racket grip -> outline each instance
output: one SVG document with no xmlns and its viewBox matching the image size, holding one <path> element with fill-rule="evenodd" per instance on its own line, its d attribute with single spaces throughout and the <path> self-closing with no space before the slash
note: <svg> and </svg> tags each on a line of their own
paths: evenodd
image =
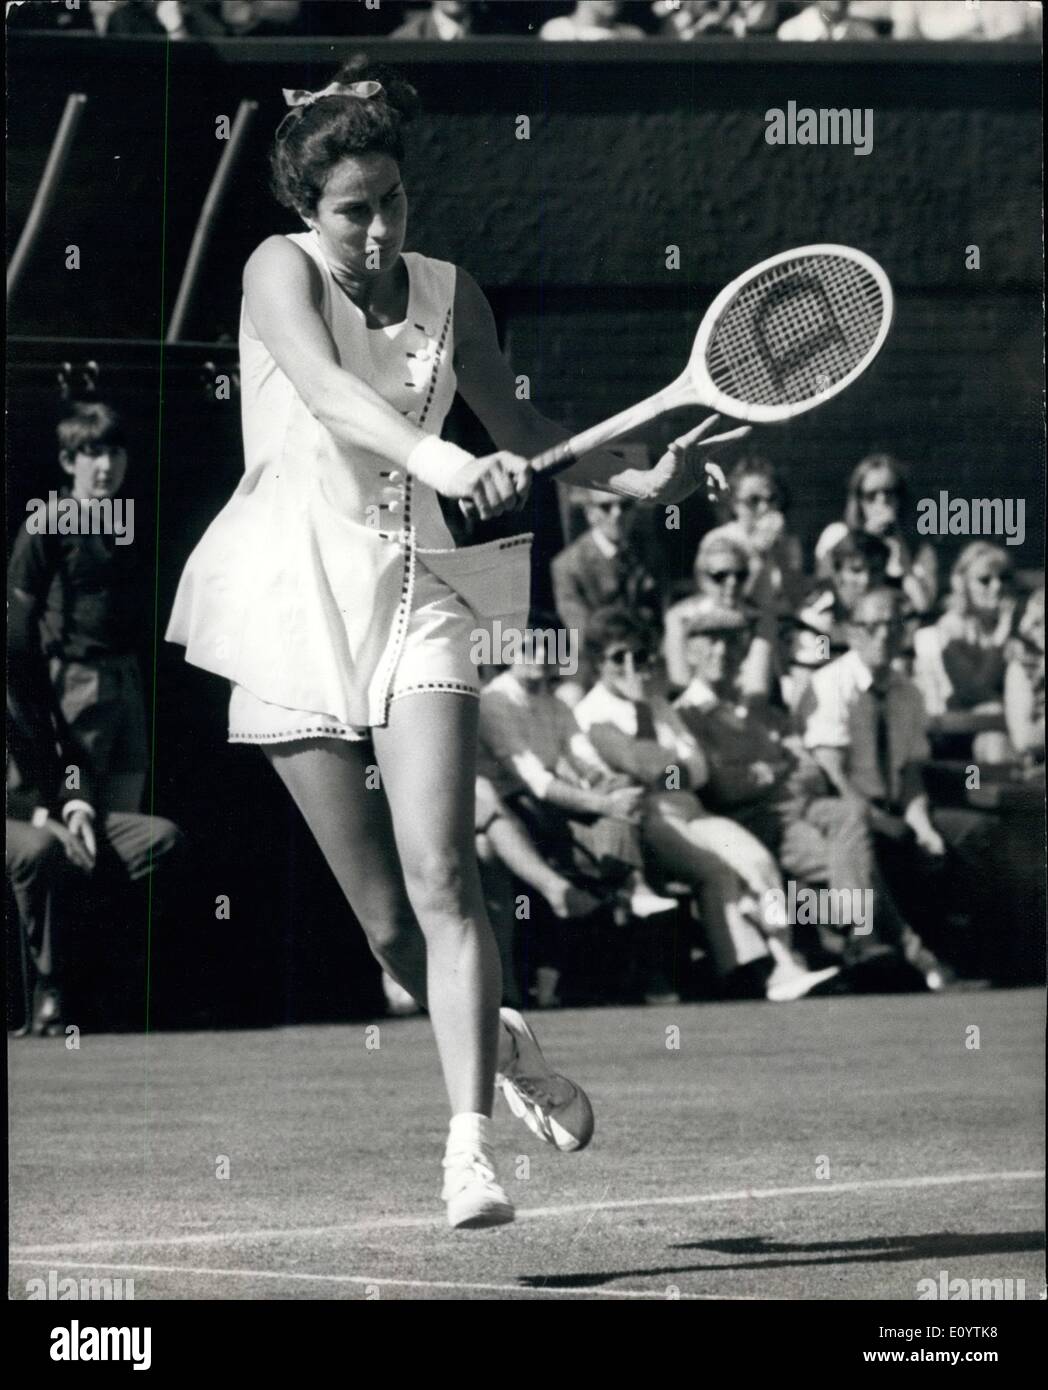
<svg viewBox="0 0 1048 1390">
<path fill-rule="evenodd" d="M 536 456 L 530 461 L 532 469 L 536 474 L 553 475 L 570 466 L 577 461 L 578 455 L 572 446 L 573 440 L 565 440 Z"/>
</svg>

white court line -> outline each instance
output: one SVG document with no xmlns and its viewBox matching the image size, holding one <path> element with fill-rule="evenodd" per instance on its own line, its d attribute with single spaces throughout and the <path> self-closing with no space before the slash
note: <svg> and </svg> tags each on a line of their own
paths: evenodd
<svg viewBox="0 0 1048 1390">
<path fill-rule="evenodd" d="M 595 1298 L 604 1297 L 671 1301 L 663 1290 L 634 1290 L 593 1287 L 579 1288 L 548 1284 L 538 1285 L 403 1279 L 354 1275 L 317 1274 L 304 1272 L 154 1265 L 12 1259 L 11 1264 L 26 1267 L 48 1267 L 56 1269 L 82 1269 L 122 1271 L 133 1274 L 148 1273 L 278 1280 L 285 1282 L 290 1280 L 430 1290 L 442 1289 L 475 1292 L 554 1294 Z M 683 1301 L 757 1301 L 754 1296 L 708 1294 L 690 1294 L 681 1292 L 676 1296 Z"/>
<path fill-rule="evenodd" d="M 862 1180 L 839 1183 L 822 1182 L 812 1185 L 590 1202 L 517 1210 L 517 1221 L 574 1216 L 589 1212 L 641 1210 L 660 1207 L 684 1207 L 723 1202 L 769 1200 L 782 1197 L 831 1196 L 852 1192 L 930 1188 L 965 1184 L 1018 1182 L 1044 1179 L 1044 1170 L 1022 1170 L 991 1173 L 950 1174 L 905 1178 Z M 54 1244 L 10 1245 L 9 1255 L 54 1255 L 109 1249 L 115 1247 L 187 1247 L 236 1242 L 250 1242 L 359 1234 L 381 1230 L 446 1228 L 443 1216 L 432 1216 L 376 1218 L 344 1224 L 249 1231 L 206 1232 L 163 1237 L 124 1236 Z"/>
</svg>

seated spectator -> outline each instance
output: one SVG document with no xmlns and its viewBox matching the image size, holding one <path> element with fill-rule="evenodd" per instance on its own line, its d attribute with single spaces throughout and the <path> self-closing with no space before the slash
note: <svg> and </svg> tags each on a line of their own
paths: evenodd
<svg viewBox="0 0 1048 1390">
<path fill-rule="evenodd" d="M 1004 711 L 1007 731 L 1014 754 L 1022 761 L 1031 766 L 1045 763 L 1045 593 L 1043 585 L 1029 597 L 1016 630 L 1016 638 L 1008 655 L 1004 686 Z"/>
<path fill-rule="evenodd" d="M 633 880 L 636 915 L 651 915 L 644 895 L 650 893 L 639 874 L 644 862 L 635 820 L 642 793 L 625 778 L 597 770 L 592 759 L 579 761 L 580 730 L 571 710 L 550 689 L 551 668 L 534 649 L 485 685 L 480 700 L 480 732 L 482 748 L 498 769 L 496 788 L 508 806 L 519 816 L 542 849 L 594 882 L 614 886 Z M 659 898 L 657 910 L 668 910 L 673 904 Z"/>
<path fill-rule="evenodd" d="M 124 510 L 125 534 L 96 534 L 92 515 L 104 516 L 100 504 L 120 498 L 128 467 L 123 426 L 113 408 L 101 403 L 74 404 L 58 425 L 59 461 L 71 484 L 60 500 L 48 503 L 43 529 L 38 512 L 30 515 L 18 531 L 9 565 L 9 657 L 12 668 L 31 669 L 46 662 L 64 721 L 87 753 L 102 812 L 139 810 L 148 763 L 144 693 L 135 647 L 152 621 L 149 587 L 139 558 L 143 542 L 134 540 L 133 511 Z M 57 510 L 67 498 L 80 503 L 80 533 L 68 534 Z"/>
<path fill-rule="evenodd" d="M 115 885 L 144 880 L 169 859 L 183 837 L 175 824 L 156 817 L 118 812 L 98 813 L 87 759 L 61 720 L 47 685 L 34 680 L 33 673 L 12 672 L 7 705 L 8 724 L 6 870 L 17 911 L 26 998 L 24 1032 L 40 1036 L 61 1035 L 67 1022 L 66 993 L 77 982 L 86 963 L 86 933 L 95 938 L 104 923 L 86 916 L 93 907 L 97 919 L 111 915 L 101 910 L 100 892 L 112 891 Z M 85 903 L 85 884 L 90 879 L 94 891 Z"/>
<path fill-rule="evenodd" d="M 393 31 L 390 37 L 396 39 L 415 40 L 451 41 L 469 38 L 473 32 L 474 8 L 467 0 L 433 0 L 426 10 L 410 14 L 400 26 Z"/>
<path fill-rule="evenodd" d="M 855 604 L 869 589 L 884 585 L 890 554 L 887 544 L 879 537 L 860 531 L 847 531 L 830 553 L 831 579 L 816 586 L 800 606 L 784 642 L 786 651 L 783 696 L 788 709 L 796 710 L 814 670 L 843 654 L 848 646 L 846 627 Z"/>
<path fill-rule="evenodd" d="M 888 582 L 901 587 L 913 612 L 921 615 L 930 611 L 936 601 L 938 581 L 937 557 L 933 546 L 910 535 L 902 519 L 908 516 L 906 475 L 902 467 L 890 454 L 874 454 L 861 461 L 849 479 L 844 519 L 826 527 L 817 541 L 815 553 L 817 573 L 825 575 L 831 571 L 830 553 L 848 530 L 860 530 L 878 536 L 889 546 Z"/>
<path fill-rule="evenodd" d="M 897 0 L 893 7 L 893 37 L 897 39 L 950 41 L 965 40 L 1012 40 L 1038 37 L 1041 23 L 1041 6 L 1024 3 L 1020 0 L 992 0 L 980 5 L 959 4 L 954 0 Z"/>
<path fill-rule="evenodd" d="M 991 872 L 989 846 L 992 823 L 977 812 L 961 808 L 931 808 L 923 782 L 923 768 L 930 756 L 923 700 L 916 685 L 893 667 L 904 633 L 901 594 L 892 588 L 871 589 L 855 604 L 848 626 L 849 652 L 815 673 L 802 706 L 804 741 L 848 808 L 856 807 L 868 817 L 884 874 L 904 915 L 915 930 L 901 942 L 907 958 L 922 974 L 931 989 L 939 989 L 949 982 L 948 973 L 920 938 L 937 931 L 942 935 L 944 914 L 951 903 L 958 913 L 971 912 L 977 930 L 985 934 L 989 915 L 984 889 Z"/>
<path fill-rule="evenodd" d="M 915 638 L 915 679 L 923 696 L 927 713 L 941 725 L 956 727 L 956 721 L 948 717 L 954 711 L 969 711 L 978 718 L 970 726 L 976 736 L 973 754 L 977 760 L 997 762 L 1008 759 L 1008 744 L 1002 729 L 978 729 L 982 717 L 1003 719 L 1005 659 L 1015 620 L 1015 600 L 1011 590 L 1011 562 L 1006 549 L 985 541 L 974 541 L 963 550 L 952 568 L 947 610 L 934 626 L 919 630 Z"/>
<path fill-rule="evenodd" d="M 645 35 L 639 27 L 618 20 L 621 5 L 620 0 L 578 0 L 571 14 L 550 19 L 540 28 L 539 37 L 544 40 L 565 41 L 587 41 L 612 39 L 627 40 L 643 39 Z"/>
<path fill-rule="evenodd" d="M 756 619 L 749 650 L 740 675 L 740 693 L 747 699 L 770 700 L 778 683 L 778 624 L 774 614 L 754 612 L 743 600 L 750 580 L 750 549 L 740 541 L 725 533 L 728 528 L 722 527 L 708 533 L 699 544 L 695 561 L 696 593 L 671 606 L 665 614 L 663 651 L 670 684 L 682 690 L 692 679 L 686 654 L 685 632 L 689 618 L 702 597 L 716 598 L 721 605 L 748 613 Z"/>
<path fill-rule="evenodd" d="M 790 41 L 825 41 L 873 39 L 877 37 L 876 27 L 868 21 L 850 16 L 848 0 L 813 0 L 797 15 L 783 22 L 777 32 L 779 39 Z"/>
<path fill-rule="evenodd" d="M 743 38 L 749 35 L 774 34 L 778 15 L 778 0 L 654 0 L 652 10 L 660 25 L 659 36 L 686 41 L 723 36 Z"/>
<path fill-rule="evenodd" d="M 743 616 L 707 598 L 691 619 L 688 640 L 693 679 L 675 706 L 706 755 L 710 775 L 703 791 L 703 803 L 713 812 L 730 817 L 755 835 L 780 862 L 784 872 L 803 882 L 826 883 L 838 904 L 848 902 L 847 922 L 819 922 L 821 945 L 843 959 L 858 984 L 866 975 L 865 966 L 875 966 L 874 981 L 884 980 L 885 957 L 900 957 L 907 943 L 917 956 L 912 930 L 902 919 L 879 874 L 868 816 L 857 803 L 841 804 L 812 755 L 805 750 L 787 714 L 771 707 L 740 704 L 736 692 L 738 673 L 747 648 L 748 632 Z M 850 924 L 858 929 L 843 933 L 836 928 Z"/>
<path fill-rule="evenodd" d="M 229 35 L 236 37 L 282 37 L 302 32 L 303 8 L 302 0 L 222 0 L 220 11 L 221 19 Z"/>
<path fill-rule="evenodd" d="M 165 36 L 173 40 L 223 37 L 226 31 L 221 20 L 205 0 L 104 0 L 99 4 L 92 1 L 91 10 L 96 30 L 107 37 Z"/>
<path fill-rule="evenodd" d="M 652 865 L 665 875 L 681 878 L 695 890 L 701 904 L 707 942 L 718 974 L 728 983 L 739 971 L 749 979 L 757 962 L 765 997 L 780 1003 L 799 998 L 836 974 L 837 969 L 809 972 L 767 910 L 771 896 L 783 889 L 775 860 L 753 835 L 732 821 L 707 814 L 695 793 L 707 784 L 707 763 L 701 748 L 678 712 L 651 690 L 652 645 L 648 631 L 624 610 L 606 609 L 593 618 L 588 637 L 599 680 L 574 711 L 589 740 L 578 752 L 595 759 L 597 770 L 625 775 L 633 787 L 643 789 L 641 836 Z"/>
<path fill-rule="evenodd" d="M 598 905 L 592 894 L 621 895 L 633 917 L 647 917 L 675 910 L 675 901 L 655 894 L 643 877 L 644 859 L 636 819 L 642 792 L 620 776 L 608 775 L 579 759 L 577 745 L 583 738 L 570 709 L 553 695 L 550 686 L 551 669 L 535 646 L 482 689 L 480 720 L 482 761 L 499 798 L 485 828 L 493 832 L 492 848 L 511 869 L 538 888 L 560 920 L 583 901 Z M 540 1003 L 547 1003 L 561 965 L 558 935 L 547 932 L 539 935 Z M 525 836 L 514 836 L 514 824 L 499 824 L 499 804 L 516 816 Z M 531 861 L 542 854 L 560 883 L 551 883 L 549 869 L 537 877 Z M 569 892 L 571 882 L 586 890 L 581 901 Z M 532 619 L 532 629 L 543 630 L 541 619 Z"/>
<path fill-rule="evenodd" d="M 555 607 L 562 626 L 576 633 L 579 647 L 584 650 L 587 623 L 594 612 L 606 606 L 622 606 L 636 613 L 642 620 L 654 625 L 661 621 L 661 598 L 659 582 L 648 569 L 630 535 L 635 503 L 619 496 L 587 488 L 573 488 L 572 501 L 581 506 L 588 529 L 553 558 L 551 569 Z M 560 695 L 571 705 L 592 683 L 592 673 L 582 668 L 568 690 L 561 689 Z"/>
<path fill-rule="evenodd" d="M 761 613 L 788 611 L 804 591 L 803 553 L 800 541 L 786 530 L 787 492 L 773 464 L 759 455 L 749 455 L 739 460 L 729 475 L 730 496 L 734 519 L 708 533 L 704 540 L 707 545 L 725 537 L 743 544 L 749 555 L 749 576 L 745 590 L 746 600 Z"/>
</svg>

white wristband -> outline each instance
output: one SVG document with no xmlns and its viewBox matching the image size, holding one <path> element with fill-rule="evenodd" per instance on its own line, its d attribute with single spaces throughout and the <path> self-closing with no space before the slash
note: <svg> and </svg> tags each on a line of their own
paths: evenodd
<svg viewBox="0 0 1048 1390">
<path fill-rule="evenodd" d="M 441 439 L 435 435 L 428 435 L 413 448 L 406 461 L 407 470 L 418 480 L 440 492 L 442 482 L 446 483 L 451 473 L 465 463 L 474 461 L 473 455 L 455 445 Z"/>
</svg>

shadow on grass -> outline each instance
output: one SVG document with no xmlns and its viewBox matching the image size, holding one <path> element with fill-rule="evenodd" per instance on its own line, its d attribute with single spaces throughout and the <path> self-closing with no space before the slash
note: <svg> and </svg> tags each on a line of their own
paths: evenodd
<svg viewBox="0 0 1048 1390">
<path fill-rule="evenodd" d="M 789 1258 L 763 1258 L 637 1268 L 590 1273 L 520 1276 L 522 1287 L 596 1288 L 619 1279 L 755 1269 L 773 1269 L 856 1264 L 898 1263 L 914 1260 L 957 1258 L 974 1255 L 1000 1255 L 1044 1250 L 1044 1235 L 1039 1231 L 965 1234 L 945 1232 L 893 1237 L 871 1237 L 857 1240 L 798 1243 L 772 1241 L 760 1236 L 686 1243 L 668 1247 L 675 1250 L 703 1250 L 726 1256 L 784 1256 Z"/>
</svg>

